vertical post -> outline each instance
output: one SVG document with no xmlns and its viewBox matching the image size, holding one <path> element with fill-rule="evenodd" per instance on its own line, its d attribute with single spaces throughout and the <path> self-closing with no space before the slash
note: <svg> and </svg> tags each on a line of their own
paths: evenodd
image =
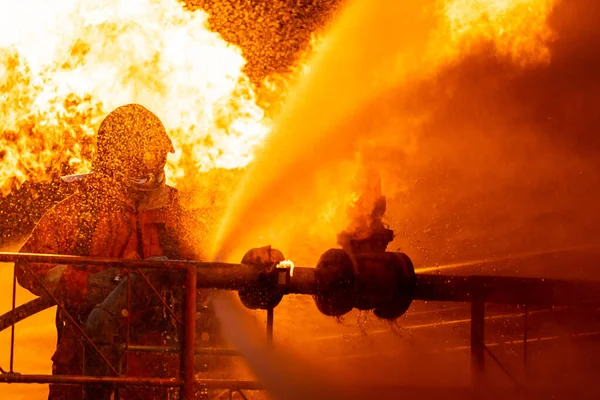
<svg viewBox="0 0 600 400">
<path fill-rule="evenodd" d="M 528 352 L 528 306 L 524 304 L 524 321 L 523 342 L 523 357 L 524 369 L 527 370 Z"/>
<path fill-rule="evenodd" d="M 273 309 L 272 307 L 267 309 L 267 342 L 269 346 L 272 346 L 273 338 L 274 313 L 274 307 Z"/>
<path fill-rule="evenodd" d="M 131 326 L 131 273 L 128 268 L 126 277 L 127 281 L 127 289 L 126 300 L 127 304 L 126 317 L 126 335 L 125 358 L 125 367 L 127 368 L 129 358 L 129 349 L 131 333 L 130 334 Z M 125 372 L 127 375 L 127 370 L 126 368 Z"/>
<path fill-rule="evenodd" d="M 485 302 L 476 298 L 471 301 L 471 358 L 472 378 L 473 386 L 480 386 L 483 377 L 485 349 L 484 344 Z"/>
<path fill-rule="evenodd" d="M 127 307 L 125 311 L 126 323 L 126 338 L 124 358 L 124 364 L 122 361 L 119 367 L 119 372 L 123 374 L 123 364 L 124 366 L 124 372 L 127 376 L 127 367 L 129 364 L 129 349 L 131 334 L 131 272 L 128 268 L 126 277 L 127 281 L 127 288 L 126 299 Z M 120 387 L 115 385 L 114 392 L 114 400 L 121 400 L 120 393 Z M 123 313 L 123 309 L 121 312 Z"/>
<path fill-rule="evenodd" d="M 185 300 L 183 321 L 184 335 L 183 339 L 181 357 L 183 386 L 181 400 L 194 400 L 195 396 L 194 383 L 194 364 L 195 346 L 196 324 L 196 315 L 197 273 L 195 267 L 189 266 L 186 271 Z"/>
<path fill-rule="evenodd" d="M 87 373 L 85 365 L 86 357 L 86 353 L 84 339 L 83 339 L 79 341 L 80 350 L 82 355 L 80 367 L 82 372 L 83 372 L 82 375 L 87 375 Z M 80 394 L 82 400 L 85 395 L 84 384 L 82 383 L 83 384 L 79 385 L 80 389 Z M 120 399 L 116 399 L 114 400 L 118 400 Z"/>
<path fill-rule="evenodd" d="M 14 367 L 14 349 L 15 327 L 14 319 L 11 328 L 10 352 L 10 357 L 9 372 L 12 373 L 14 372 L 13 365 Z M 17 280 L 16 275 L 16 264 L 13 270 L 12 296 L 12 310 L 13 316 L 16 306 L 16 284 Z"/>
</svg>

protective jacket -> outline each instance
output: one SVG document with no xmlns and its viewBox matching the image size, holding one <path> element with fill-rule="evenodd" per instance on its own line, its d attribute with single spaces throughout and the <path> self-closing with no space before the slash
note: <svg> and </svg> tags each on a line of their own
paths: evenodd
<svg viewBox="0 0 600 400">
<path fill-rule="evenodd" d="M 196 255 L 186 243 L 187 234 L 182 222 L 184 215 L 176 189 L 166 186 L 136 203 L 113 179 L 94 172 L 75 184 L 79 186 L 75 193 L 48 211 L 39 222 L 20 252 L 136 259 L 164 256 L 170 259 L 194 259 Z M 83 324 L 91 310 L 114 290 L 125 275 L 126 271 L 90 266 L 84 268 L 66 266 L 54 285 L 54 294 L 78 323 Z M 82 374 L 84 347 L 80 333 L 59 309 L 56 320 L 58 339 L 57 349 L 52 358 L 54 374 Z M 15 266 L 19 284 L 37 295 L 46 295 L 39 279 L 44 280 L 56 265 L 30 264 Z M 51 385 L 49 400 L 76 400 L 82 398 L 82 389 L 76 386 Z M 157 376 L 152 367 L 161 363 L 144 361 L 144 355 L 135 355 L 131 360 L 128 374 Z M 172 273 L 165 273 L 161 280 L 165 287 L 177 287 L 179 277 Z M 134 326 L 136 318 L 143 321 L 146 310 L 136 310 L 130 317 Z M 165 327 L 154 327 L 159 331 L 164 331 Z M 169 318 L 163 318 L 169 324 Z"/>
</svg>

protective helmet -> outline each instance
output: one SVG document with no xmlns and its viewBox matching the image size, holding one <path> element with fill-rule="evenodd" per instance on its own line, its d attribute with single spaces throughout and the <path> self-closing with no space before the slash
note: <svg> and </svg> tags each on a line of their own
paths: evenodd
<svg viewBox="0 0 600 400">
<path fill-rule="evenodd" d="M 127 104 L 116 109 L 107 115 L 100 125 L 97 136 L 97 150 L 93 165 L 94 171 L 110 176 L 137 190 L 150 191 L 160 188 L 165 182 L 164 168 L 168 153 L 174 152 L 173 145 L 161 121 L 155 114 L 138 104 Z"/>
</svg>

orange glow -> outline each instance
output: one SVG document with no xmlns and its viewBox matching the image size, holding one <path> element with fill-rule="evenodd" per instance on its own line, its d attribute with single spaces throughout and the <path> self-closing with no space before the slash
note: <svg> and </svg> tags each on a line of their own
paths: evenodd
<svg viewBox="0 0 600 400">
<path fill-rule="evenodd" d="M 187 12 L 177 0 L 108 0 L 98 3 L 81 0 L 32 0 L 0 2 L 0 193 L 6 193 L 27 180 L 47 180 L 61 173 L 88 172 L 93 154 L 95 132 L 102 118 L 112 109 L 127 102 L 139 102 L 160 116 L 174 141 L 177 153 L 169 157 L 168 181 L 181 187 L 185 177 L 215 168 L 242 169 L 255 164 L 237 205 L 232 206 L 218 245 L 239 246 L 229 251 L 240 254 L 257 245 L 272 244 L 301 265 L 313 265 L 320 253 L 335 245 L 336 234 L 347 227 L 351 219 L 367 215 L 374 201 L 357 202 L 363 193 L 355 178 L 367 162 L 359 154 L 364 147 L 380 141 L 412 154 L 419 150 L 420 141 L 413 134 L 429 117 L 398 108 L 394 130 L 374 131 L 368 123 L 347 126 L 343 124 L 374 99 L 393 88 L 428 77 L 484 43 L 522 67 L 550 61 L 548 45 L 554 36 L 546 21 L 554 0 L 427 0 L 410 2 L 390 1 L 383 6 L 372 0 L 359 0 L 320 42 L 312 60 L 295 67 L 302 78 L 296 91 L 288 87 L 289 81 L 279 76 L 268 76 L 266 85 L 275 93 L 291 91 L 279 129 L 272 130 L 271 114 L 258 106 L 254 90 L 242 69 L 246 61 L 239 50 L 205 27 L 207 16 L 203 11 Z M 35 359 L 35 372 L 48 373 L 50 366 L 49 358 L 55 343 L 52 312 L 46 312 L 35 321 L 25 321 L 19 329 L 21 347 L 34 349 L 38 354 L 18 353 L 18 370 L 30 372 Z M 212 211 L 225 205 L 211 200 L 217 185 L 227 199 L 236 183 L 225 183 L 221 176 L 209 180 L 210 194 L 202 197 Z M 381 194 L 388 196 L 407 189 L 392 172 L 381 170 Z M 0 292 L 9 293 L 12 281 L 9 266 L 4 270 Z M 280 263 L 293 273 L 294 263 Z M 27 337 L 28 331 L 39 333 L 39 338 Z M 10 305 L 6 297 L 1 304 L 6 311 Z M 20 290 L 19 301 L 30 298 Z M 429 6 L 424 17 L 417 13 Z M 40 348 L 30 346 L 39 339 Z"/>
<path fill-rule="evenodd" d="M 353 176 L 365 166 L 378 169 L 376 156 L 366 160 L 360 155 L 369 147 L 396 148 L 399 154 L 411 156 L 421 151 L 416 133 L 432 116 L 415 114 L 408 105 L 395 107 L 382 100 L 380 106 L 370 110 L 365 110 L 391 91 L 407 92 L 420 83 L 435 79 L 437 73 L 457 63 L 480 46 L 514 62 L 516 70 L 548 62 L 550 58 L 548 47 L 553 36 L 546 20 L 554 2 L 550 0 L 500 0 L 496 1 L 462 0 L 411 2 L 389 2 L 383 7 L 368 0 L 358 0 L 350 3 L 322 41 L 314 57 L 310 60 L 303 78 L 294 89 L 265 142 L 230 208 L 215 242 L 213 253 L 218 257 L 237 259 L 247 248 L 263 243 L 274 243 L 299 263 L 304 263 L 292 249 L 302 239 L 314 246 L 334 245 L 333 237 L 348 226 L 347 206 L 361 194 L 353 188 Z M 395 175 L 382 170 L 382 193 L 389 195 L 404 189 Z M 299 232 L 311 237 L 300 239 Z M 308 246 L 302 245 L 300 251 L 305 251 Z"/>
<path fill-rule="evenodd" d="M 547 44 L 553 39 L 554 35 L 547 23 L 547 18 L 556 0 L 448 0 L 440 7 L 443 15 L 442 27 L 449 37 L 443 38 L 452 46 L 460 45 L 461 51 L 464 47 L 468 48 L 483 40 L 492 42 L 500 55 L 512 57 L 515 61 L 524 65 L 549 61 L 550 56 Z"/>
<path fill-rule="evenodd" d="M 99 5 L 79 0 L 59 0 L 50 5 L 42 0 L 25 3 L 6 2 L 0 5 L 0 86 L 3 90 L 0 105 L 2 117 L 0 124 L 0 189 L 4 194 L 28 180 L 48 179 L 57 173 L 75 173 L 89 170 L 95 130 L 104 115 L 116 106 L 129 102 L 141 102 L 161 117 L 174 140 L 177 153 L 169 159 L 168 174 L 170 183 L 175 184 L 192 171 L 205 171 L 212 168 L 244 168 L 253 158 L 254 150 L 261 145 L 272 124 L 257 104 L 253 88 L 241 70 L 245 63 L 240 51 L 206 28 L 206 15 L 203 11 L 186 12 L 177 0 L 110 0 Z M 438 40 L 431 41 L 431 52 L 445 58 L 451 53 L 484 40 L 492 41 L 502 55 L 510 55 L 523 63 L 547 61 L 550 55 L 545 45 L 553 36 L 545 21 L 554 0 L 446 0 L 435 5 L 442 17 L 437 32 Z M 265 86 L 277 91 L 287 91 L 289 82 L 279 82 L 277 76 L 270 76 Z M 310 72 L 310 67 L 302 61 L 296 72 Z M 319 43 L 326 47 L 328 41 L 315 37 L 312 44 Z"/>
</svg>

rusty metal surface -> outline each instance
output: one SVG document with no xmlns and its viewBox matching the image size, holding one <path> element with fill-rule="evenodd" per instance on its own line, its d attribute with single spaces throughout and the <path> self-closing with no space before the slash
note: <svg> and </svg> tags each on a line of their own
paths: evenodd
<svg viewBox="0 0 600 400">
<path fill-rule="evenodd" d="M 186 286 L 184 304 L 183 327 L 184 331 L 181 355 L 181 368 L 183 384 L 182 391 L 182 398 L 185 400 L 191 400 L 195 398 L 195 387 L 194 383 L 195 375 L 195 352 L 196 326 L 197 296 L 196 285 L 197 277 L 196 272 L 193 266 L 188 266 L 186 273 L 186 279 L 185 284 Z"/>
<path fill-rule="evenodd" d="M 15 373 L 13 374 L 0 374 L 0 382 L 5 383 L 26 383 L 49 384 L 73 384 L 96 383 L 109 383 L 114 385 L 149 386 L 177 387 L 182 385 L 182 380 L 174 378 L 155 378 L 133 377 L 101 377 L 70 375 L 61 375 L 21 374 Z"/>
</svg>

